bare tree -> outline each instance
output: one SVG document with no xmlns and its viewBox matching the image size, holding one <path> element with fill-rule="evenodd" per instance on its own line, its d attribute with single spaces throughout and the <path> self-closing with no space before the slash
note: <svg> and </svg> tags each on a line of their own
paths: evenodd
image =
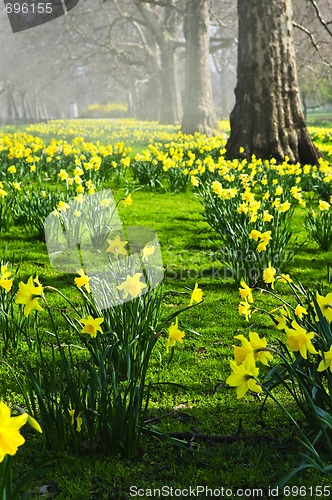
<svg viewBox="0 0 332 500">
<path fill-rule="evenodd" d="M 332 18 L 331 4 L 330 0 L 320 0 L 319 4 L 314 0 L 293 0 L 294 14 L 294 37 L 296 53 L 297 65 L 302 101 L 305 115 L 310 108 L 317 108 L 325 104 L 332 102 L 332 80 L 331 31 L 329 28 L 332 22 L 324 21 L 325 18 Z"/>
<path fill-rule="evenodd" d="M 182 132 L 189 134 L 198 132 L 211 136 L 218 127 L 216 118 L 213 107 L 211 77 L 209 63 L 209 9 L 208 0 L 187 0 L 185 18 L 184 30 L 186 42 L 185 84 L 184 101 L 184 112 L 182 120 Z"/>
<path fill-rule="evenodd" d="M 181 105 L 178 78 L 179 69 L 176 51 L 179 45 L 178 36 L 179 14 L 181 10 L 178 5 L 176 8 L 174 0 L 164 1 L 161 8 L 157 2 L 150 2 L 139 0 L 135 0 L 137 8 L 142 17 L 145 28 L 148 29 L 153 36 L 158 46 L 159 52 L 158 57 L 160 94 L 160 123 L 167 124 L 179 123 L 181 112 Z M 141 23 L 137 29 L 143 29 Z"/>
</svg>

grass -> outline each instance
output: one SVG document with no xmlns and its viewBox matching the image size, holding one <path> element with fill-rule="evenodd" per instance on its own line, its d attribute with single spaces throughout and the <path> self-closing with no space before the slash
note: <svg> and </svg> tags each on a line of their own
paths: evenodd
<svg viewBox="0 0 332 500">
<path fill-rule="evenodd" d="M 180 328 L 186 330 L 185 343 L 175 349 L 173 362 L 169 365 L 164 344 L 160 339 L 149 370 L 149 380 L 152 384 L 149 417 L 156 422 L 147 426 L 144 446 L 138 458 L 131 460 L 103 455 L 82 450 L 79 454 L 64 453 L 54 457 L 50 451 L 43 448 L 39 439 L 28 429 L 23 430 L 27 443 L 17 453 L 17 467 L 14 472 L 15 479 L 36 464 L 50 462 L 34 480 L 31 498 L 86 499 L 127 499 L 140 488 L 140 498 L 158 497 L 147 490 L 166 486 L 180 489 L 199 486 L 215 489 L 224 487 L 232 490 L 262 488 L 263 498 L 268 498 L 268 489 L 275 486 L 294 468 L 299 464 L 301 448 L 297 442 L 295 430 L 273 402 L 269 400 L 262 413 L 262 403 L 257 396 L 251 395 L 242 400 L 236 399 L 234 390 L 224 383 L 228 375 L 234 335 L 248 331 L 248 325 L 237 313 L 238 296 L 237 287 L 227 276 L 222 265 L 212 257 L 221 248 L 221 241 L 203 219 L 201 203 L 191 192 L 173 194 L 138 188 L 133 194 L 134 204 L 128 208 L 118 205 L 121 219 L 125 225 L 146 226 L 155 230 L 161 244 L 165 273 L 165 288 L 177 289 L 184 284 L 192 289 L 197 281 L 204 292 L 204 302 L 180 316 Z M 0 247 L 1 254 L 19 265 L 19 275 L 24 280 L 32 274 L 38 274 L 41 282 L 68 291 L 73 282 L 73 276 L 58 273 L 50 267 L 45 243 L 38 241 L 21 226 L 13 226 L 8 233 L 1 234 Z M 294 234 L 298 233 L 296 252 L 289 269 L 306 285 L 313 289 L 327 283 L 327 269 L 332 260 L 332 254 L 319 251 L 315 243 L 307 239 L 302 231 L 303 215 L 297 211 L 293 220 Z M 7 401 L 20 401 L 14 385 L 8 379 L 7 363 L 16 368 L 21 357 L 34 355 L 23 348 L 17 353 L 6 353 L 0 368 L 4 381 L 0 395 Z M 160 434 L 179 431 L 224 436 L 240 435 L 238 439 L 226 439 L 220 443 L 213 441 L 192 443 L 192 447 L 178 444 Z M 291 480 L 290 485 L 316 486 L 329 484 L 329 479 L 317 472 L 305 471 Z M 275 338 L 278 333 L 264 317 L 257 316 L 251 330 L 259 325 L 267 337 Z M 117 188 L 113 191 L 117 201 L 125 195 L 125 189 Z M 63 307 L 58 298 L 52 297 L 52 306 Z M 177 306 L 176 301 L 167 305 L 171 309 Z M 71 288 L 71 297 L 76 297 L 76 290 Z"/>
</svg>

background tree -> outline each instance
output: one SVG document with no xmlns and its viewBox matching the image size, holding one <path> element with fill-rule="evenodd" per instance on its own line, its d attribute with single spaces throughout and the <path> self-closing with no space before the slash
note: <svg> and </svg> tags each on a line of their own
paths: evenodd
<svg viewBox="0 0 332 500">
<path fill-rule="evenodd" d="M 228 157 L 238 157 L 240 147 L 244 148 L 246 158 L 253 154 L 263 158 L 273 157 L 282 161 L 287 155 L 291 162 L 296 162 L 316 164 L 321 154 L 314 146 L 306 128 L 306 124 L 301 105 L 296 69 L 292 19 L 292 0 L 238 0 L 238 15 L 239 21 L 237 85 L 235 91 L 236 103 L 230 117 L 231 125 L 231 134 L 226 146 Z"/>
<path fill-rule="evenodd" d="M 144 23 L 145 28 L 153 35 L 158 47 L 158 60 L 157 64 L 159 69 L 158 81 L 160 89 L 160 123 L 165 124 L 175 124 L 180 122 L 181 114 L 181 101 L 179 85 L 179 74 L 178 59 L 176 50 L 180 44 L 179 39 L 179 24 L 181 9 L 178 1 L 176 6 L 174 0 L 169 0 L 163 3 L 161 7 L 157 4 L 139 0 L 135 0 L 135 3 Z"/>
<path fill-rule="evenodd" d="M 325 22 L 324 19 L 332 19 L 331 2 L 324 0 L 320 0 L 318 5 L 315 0 L 293 0 L 294 14 L 294 35 L 297 65 L 301 95 L 305 116 L 310 111 L 332 102 L 332 66 L 331 53 L 332 31 L 332 22 Z"/>
<path fill-rule="evenodd" d="M 185 78 L 184 103 L 184 110 L 181 128 L 184 133 L 192 134 L 198 132 L 203 134 L 212 135 L 218 127 L 213 105 L 211 78 L 209 63 L 209 5 L 208 0 L 187 0 L 184 25 L 184 30 L 186 45 Z"/>
</svg>

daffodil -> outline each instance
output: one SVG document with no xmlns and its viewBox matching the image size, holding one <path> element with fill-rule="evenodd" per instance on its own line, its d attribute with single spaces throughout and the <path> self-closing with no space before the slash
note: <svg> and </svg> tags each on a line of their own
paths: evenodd
<svg viewBox="0 0 332 500">
<path fill-rule="evenodd" d="M 248 303 L 246 299 L 245 301 L 241 301 L 238 306 L 238 311 L 240 315 L 244 315 L 247 322 L 248 321 L 251 316 L 251 307 L 249 303 Z"/>
<path fill-rule="evenodd" d="M 230 365 L 232 370 L 232 374 L 227 378 L 226 383 L 232 387 L 237 387 L 237 399 L 241 398 L 250 390 L 256 393 L 262 393 L 262 388 L 256 380 L 257 376 L 258 378 L 259 370 L 255 364 L 253 356 L 247 356 L 244 362 L 239 365 L 234 361 L 230 361 Z"/>
<path fill-rule="evenodd" d="M 329 350 L 329 351 L 321 353 L 320 353 L 322 357 L 323 358 L 318 367 L 317 370 L 318 371 L 320 372 L 329 369 L 332 373 L 332 345 Z"/>
<path fill-rule="evenodd" d="M 75 417 L 75 409 L 68 409 L 69 416 L 71 425 L 74 425 Z"/>
<path fill-rule="evenodd" d="M 215 194 L 219 195 L 223 189 L 221 183 L 218 181 L 213 181 L 211 185 L 212 190 Z"/>
<path fill-rule="evenodd" d="M 263 251 L 266 251 L 268 243 L 263 241 L 262 241 L 258 244 L 257 249 L 257 250 L 259 253 Z"/>
<path fill-rule="evenodd" d="M 289 318 L 289 314 L 287 310 L 285 309 L 280 309 L 280 312 L 281 316 L 274 316 L 275 321 L 276 319 L 277 325 L 278 326 L 276 326 L 278 330 L 283 330 L 287 327 Z"/>
<path fill-rule="evenodd" d="M 14 189 L 19 191 L 20 189 L 21 191 L 21 182 L 12 182 L 11 184 Z"/>
<path fill-rule="evenodd" d="M 0 287 L 4 288 L 5 289 L 7 293 L 11 290 L 13 284 L 13 280 L 14 279 L 10 278 L 11 273 L 7 270 L 7 266 L 3 265 L 1 266 L 0 281 Z"/>
<path fill-rule="evenodd" d="M 271 262 L 268 263 L 268 268 L 266 268 L 263 272 L 263 279 L 265 283 L 270 284 L 272 289 L 274 288 L 274 284 L 276 272 L 276 269 L 271 266 Z"/>
<path fill-rule="evenodd" d="M 82 424 L 83 424 L 83 420 L 81 414 L 79 414 L 76 419 L 76 428 L 77 432 L 81 432 Z"/>
<path fill-rule="evenodd" d="M 79 274 L 79 277 L 75 277 L 75 279 L 74 280 L 76 285 L 79 289 L 83 287 L 84 286 L 87 292 L 90 293 L 91 293 L 89 282 L 91 278 L 86 275 L 83 268 L 82 268 L 77 271 L 77 274 Z"/>
<path fill-rule="evenodd" d="M 279 282 L 286 283 L 292 283 L 292 279 L 290 278 L 289 274 L 281 274 L 279 280 L 281 281 Z"/>
<path fill-rule="evenodd" d="M 20 415 L 12 417 L 10 410 L 4 402 L 0 402 L 0 464 L 7 455 L 15 455 L 18 450 L 18 447 L 24 444 L 25 440 L 19 431 L 22 426 L 27 422 L 28 418 L 28 414 L 24 413 Z"/>
<path fill-rule="evenodd" d="M 40 311 L 43 310 L 39 303 L 39 299 L 43 297 L 43 288 L 38 279 L 38 275 L 35 279 L 31 276 L 28 280 L 27 284 L 20 282 L 19 285 L 19 290 L 16 297 L 16 303 L 24 305 L 24 315 L 27 317 L 33 309 Z"/>
<path fill-rule="evenodd" d="M 111 253 L 113 253 L 116 259 L 119 255 L 127 255 L 127 251 L 125 247 L 128 242 L 129 241 L 122 241 L 119 235 L 115 235 L 117 236 L 112 240 L 106 240 L 109 245 L 107 249 L 106 248 L 106 252 Z"/>
<path fill-rule="evenodd" d="M 58 175 L 62 181 L 66 180 L 68 179 L 69 175 L 66 170 L 62 169 L 61 169 L 59 173 L 58 174 Z"/>
<path fill-rule="evenodd" d="M 324 211 L 328 210 L 330 208 L 331 204 L 323 200 L 320 200 L 319 203 L 319 210 Z"/>
<path fill-rule="evenodd" d="M 304 314 L 306 315 L 308 314 L 305 308 L 299 304 L 298 304 L 295 309 L 294 311 L 295 315 L 299 317 L 299 319 L 303 319 L 302 318 Z"/>
<path fill-rule="evenodd" d="M 96 337 L 98 331 L 102 333 L 103 333 L 102 328 L 99 326 L 104 322 L 104 318 L 94 318 L 90 315 L 87 316 L 89 317 L 80 319 L 80 323 L 84 324 L 83 330 L 82 328 L 81 333 L 86 333 L 90 335 L 92 337 Z"/>
<path fill-rule="evenodd" d="M 140 278 L 144 275 L 141 273 L 135 273 L 133 276 L 127 275 L 126 280 L 121 284 L 117 286 L 118 291 L 119 290 L 124 292 L 124 298 L 127 298 L 129 294 L 132 298 L 135 298 L 139 296 L 144 288 L 148 287 L 147 286 L 146 284 L 140 281 Z"/>
<path fill-rule="evenodd" d="M 318 291 L 316 294 L 316 299 L 320 309 L 324 317 L 330 322 L 332 321 L 332 293 L 327 294 L 325 297 L 318 294 Z"/>
<path fill-rule="evenodd" d="M 70 205 L 62 200 L 58 202 L 57 209 L 59 212 L 63 211 L 63 212 L 67 211 L 70 207 Z"/>
<path fill-rule="evenodd" d="M 299 351 L 301 355 L 304 359 L 307 359 L 307 352 L 314 354 L 318 354 L 311 342 L 315 335 L 314 332 L 307 333 L 305 329 L 300 326 L 294 319 L 291 324 L 293 328 L 291 329 L 287 327 L 285 329 L 287 336 L 287 343 L 291 349 L 291 350 L 295 352 Z"/>
<path fill-rule="evenodd" d="M 76 428 L 77 432 L 81 432 L 81 429 L 83 421 L 81 414 L 80 412 L 76 418 Z M 68 411 L 70 419 L 70 424 L 73 425 L 74 425 L 75 421 L 75 409 L 68 409 Z"/>
<path fill-rule="evenodd" d="M 190 300 L 189 305 L 190 307 L 194 302 L 198 303 L 201 302 L 203 297 L 203 293 L 201 289 L 199 288 L 198 287 L 198 283 L 195 283 L 195 286 L 193 291 L 192 291 Z"/>
<path fill-rule="evenodd" d="M 252 292 L 253 289 L 248 286 L 245 282 L 243 278 L 240 283 L 241 287 L 240 289 L 239 287 L 239 292 L 240 296 L 242 299 L 246 299 L 248 302 L 252 303 L 254 302 Z"/>
<path fill-rule="evenodd" d="M 260 236 L 259 236 L 262 241 L 262 242 L 267 243 L 272 239 L 271 232 L 269 229 L 268 231 L 266 231 L 260 234 Z"/>
<path fill-rule="evenodd" d="M 249 234 L 249 239 L 253 239 L 254 241 L 258 241 L 259 237 L 260 239 L 261 233 L 261 232 L 257 230 L 253 229 Z"/>
<path fill-rule="evenodd" d="M 111 199 L 109 198 L 105 198 L 101 200 L 100 205 L 104 208 L 108 208 L 111 204 Z"/>
<path fill-rule="evenodd" d="M 283 202 L 285 203 L 280 204 L 277 208 L 280 213 L 282 213 L 286 212 L 290 209 L 291 205 L 288 201 Z"/>
<path fill-rule="evenodd" d="M 150 256 L 154 254 L 155 252 L 155 246 L 153 245 L 145 245 L 143 249 L 141 251 L 142 257 L 142 261 L 144 262 L 148 262 Z"/>
<path fill-rule="evenodd" d="M 126 198 L 122 200 L 123 205 L 124 207 L 128 207 L 128 206 L 132 205 L 133 201 L 132 196 L 131 198 L 131 194 L 129 194 Z"/>
<path fill-rule="evenodd" d="M 166 349 L 168 353 L 169 349 L 169 348 L 174 346 L 176 342 L 183 343 L 183 339 L 186 333 L 178 329 L 178 318 L 176 318 L 175 323 L 171 324 L 168 331 L 168 337 L 166 341 Z"/>
<path fill-rule="evenodd" d="M 241 364 L 245 360 L 248 355 L 254 356 L 254 361 L 259 361 L 264 364 L 268 366 L 269 362 L 273 357 L 272 353 L 266 350 L 267 346 L 267 340 L 264 338 L 266 337 L 260 338 L 257 332 L 249 332 L 249 340 L 242 335 L 235 336 L 235 338 L 240 340 L 242 345 L 240 346 L 234 346 L 234 357 L 237 364 Z"/>
</svg>

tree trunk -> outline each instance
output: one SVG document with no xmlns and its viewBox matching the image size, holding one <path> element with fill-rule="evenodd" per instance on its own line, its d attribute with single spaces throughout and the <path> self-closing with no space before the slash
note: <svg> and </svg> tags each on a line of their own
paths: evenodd
<svg viewBox="0 0 332 500">
<path fill-rule="evenodd" d="M 176 124 L 180 122 L 180 114 L 181 110 L 180 95 L 178 81 L 178 72 L 176 52 L 177 30 L 177 17 L 174 10 L 174 0 L 171 0 L 167 5 L 163 5 L 164 12 L 162 17 L 159 17 L 156 11 L 147 3 L 142 2 L 142 0 L 136 0 L 136 5 L 145 23 L 145 26 L 152 35 L 157 44 L 159 51 L 155 53 L 155 66 L 158 67 L 160 79 L 160 123 L 165 124 Z M 146 51 L 152 56 L 151 45 Z"/>
<path fill-rule="evenodd" d="M 158 77 L 150 77 L 148 76 L 146 80 L 136 82 L 135 86 L 136 88 L 136 111 L 135 118 L 140 120 L 155 121 L 159 121 L 160 115 L 159 116 L 160 106 L 160 83 Z"/>
<path fill-rule="evenodd" d="M 160 69 L 161 79 L 161 98 L 160 121 L 161 124 L 178 124 L 180 121 L 180 116 L 181 108 L 179 88 L 177 74 L 178 73 L 176 52 L 173 43 L 169 41 L 162 41 L 159 45 L 160 51 L 161 71 Z"/>
<path fill-rule="evenodd" d="M 197 132 L 211 136 L 218 127 L 216 117 L 213 108 L 211 79 L 209 63 L 209 21 L 208 0 L 187 0 L 184 30 L 186 41 L 185 87 L 184 108 L 184 113 L 182 121 L 182 133 L 191 134 Z"/>
<path fill-rule="evenodd" d="M 265 159 L 274 158 L 281 162 L 287 155 L 291 162 L 316 164 L 321 155 L 314 145 L 308 133 L 304 116 L 302 110 L 296 68 L 292 29 L 292 0 L 238 0 L 239 30 L 237 84 L 235 91 L 236 103 L 231 115 L 231 133 L 226 148 L 228 158 L 244 156 L 250 158 L 252 154 Z M 238 153 L 241 146 L 246 151 L 242 154 Z"/>
</svg>

